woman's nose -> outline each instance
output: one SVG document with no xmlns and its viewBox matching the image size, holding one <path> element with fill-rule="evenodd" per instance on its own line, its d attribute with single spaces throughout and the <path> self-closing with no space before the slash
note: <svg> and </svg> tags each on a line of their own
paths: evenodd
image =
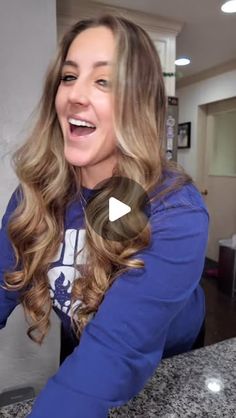
<svg viewBox="0 0 236 418">
<path fill-rule="evenodd" d="M 70 88 L 69 95 L 69 101 L 73 104 L 89 105 L 89 90 L 85 83 L 79 82 L 78 83 L 78 79 Z"/>
</svg>

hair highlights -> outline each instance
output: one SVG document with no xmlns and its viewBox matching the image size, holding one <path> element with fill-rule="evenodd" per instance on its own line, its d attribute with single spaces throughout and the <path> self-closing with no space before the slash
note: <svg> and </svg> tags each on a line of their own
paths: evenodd
<svg viewBox="0 0 236 418">
<path fill-rule="evenodd" d="M 166 161 L 164 149 L 166 98 L 161 66 L 155 47 L 146 32 L 140 27 L 125 18 L 110 15 L 106 15 L 96 19 L 90 19 L 78 22 L 67 32 L 60 43 L 57 57 L 48 71 L 39 110 L 39 117 L 31 134 L 23 146 L 18 149 L 14 156 L 15 170 L 20 182 L 21 201 L 10 221 L 8 230 L 16 258 L 16 270 L 5 274 L 5 282 L 7 290 L 21 290 L 21 300 L 29 324 L 28 337 L 41 344 L 50 326 L 50 314 L 52 306 L 48 283 L 48 269 L 57 252 L 64 234 L 64 226 L 63 222 L 66 208 L 71 199 L 79 193 L 81 181 L 79 168 L 68 164 L 64 157 L 63 139 L 55 109 L 55 99 L 61 76 L 61 69 L 70 45 L 79 33 L 92 27 L 105 26 L 111 30 L 116 42 L 116 60 L 113 72 L 112 86 L 114 97 L 114 125 L 116 134 L 118 151 L 118 164 L 114 171 L 115 175 L 124 176 L 137 181 L 149 194 L 164 180 L 167 170 L 177 173 L 176 179 L 169 188 L 164 188 L 156 197 L 160 197 L 190 181 L 188 176 Z M 71 322 L 78 339 L 90 317 L 96 312 L 106 292 L 119 275 L 131 268 L 143 268 L 143 262 L 131 256 L 149 245 L 151 233 L 149 224 L 137 238 L 130 241 L 119 243 L 105 240 L 94 231 L 86 221 L 86 244 L 87 264 L 83 266 L 73 265 L 80 273 L 80 277 L 74 281 L 72 291 L 72 307 L 79 299 L 82 303 L 73 311 Z M 109 183 L 96 197 L 96 207 L 113 192 Z M 101 231 L 104 222 L 101 215 Z"/>
</svg>

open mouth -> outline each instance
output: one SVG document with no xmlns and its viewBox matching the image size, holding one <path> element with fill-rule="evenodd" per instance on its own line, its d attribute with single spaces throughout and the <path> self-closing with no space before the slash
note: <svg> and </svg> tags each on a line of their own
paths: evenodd
<svg viewBox="0 0 236 418">
<path fill-rule="evenodd" d="M 89 122 L 83 120 L 79 120 L 71 118 L 67 121 L 69 122 L 70 133 L 74 136 L 79 136 L 77 137 L 89 135 L 93 133 L 96 129 L 96 126 Z"/>
</svg>

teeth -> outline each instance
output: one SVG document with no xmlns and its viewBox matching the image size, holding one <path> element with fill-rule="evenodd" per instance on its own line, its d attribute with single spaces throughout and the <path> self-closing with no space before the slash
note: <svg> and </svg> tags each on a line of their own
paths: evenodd
<svg viewBox="0 0 236 418">
<path fill-rule="evenodd" d="M 91 128 L 95 128 L 96 127 L 92 124 L 88 122 L 81 120 L 70 118 L 69 119 L 69 123 L 77 126 L 82 126 Z"/>
</svg>

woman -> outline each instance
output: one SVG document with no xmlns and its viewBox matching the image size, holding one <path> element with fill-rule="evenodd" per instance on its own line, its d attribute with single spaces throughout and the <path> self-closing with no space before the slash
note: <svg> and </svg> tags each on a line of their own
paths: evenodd
<svg viewBox="0 0 236 418">
<path fill-rule="evenodd" d="M 40 345 L 50 326 L 49 317 L 52 307 L 60 317 L 66 346 L 62 347 L 61 364 L 57 373 L 50 379 L 37 398 L 30 417 L 105 418 L 110 408 L 124 404 L 142 389 L 162 358 L 189 350 L 195 346 L 205 317 L 204 295 L 199 283 L 204 262 L 208 225 L 208 215 L 201 197 L 188 176 L 165 159 L 164 152 L 165 90 L 159 58 L 154 46 L 145 31 L 126 19 L 113 16 L 104 16 L 98 19 L 82 21 L 74 25 L 62 39 L 57 58 L 49 70 L 45 84 L 38 121 L 29 139 L 16 153 L 14 159 L 19 185 L 11 199 L 3 219 L 1 234 L 1 259 L 0 326 L 5 326 L 8 317 L 18 302 L 22 303 L 29 325 L 28 336 Z M 113 192 L 114 184 L 108 181 L 116 176 L 127 177 L 138 182 L 151 197 L 151 214 L 148 224 L 135 238 L 118 242 L 106 239 L 95 232 L 87 220 L 86 205 L 89 197 L 93 197 L 99 214 L 100 205 Z M 101 232 L 108 223 L 102 215 L 99 219 Z M 104 179 L 106 184 L 97 191 L 97 187 Z"/>
</svg>

